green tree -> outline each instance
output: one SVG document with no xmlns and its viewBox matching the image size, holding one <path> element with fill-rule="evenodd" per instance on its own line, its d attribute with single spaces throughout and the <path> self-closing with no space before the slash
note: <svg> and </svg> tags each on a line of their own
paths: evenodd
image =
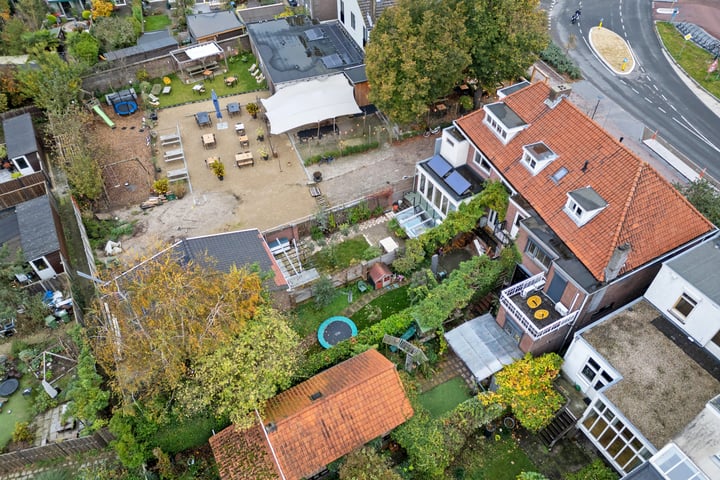
<svg viewBox="0 0 720 480">
<path fill-rule="evenodd" d="M 617 480 L 619 477 L 613 470 L 605 465 L 602 460 L 597 459 L 577 472 L 566 475 L 565 480 Z"/>
<path fill-rule="evenodd" d="M 345 461 L 339 471 L 340 480 L 402 480 L 402 477 L 391 468 L 390 459 L 386 456 L 379 455 L 375 449 L 366 446 L 352 452 L 345 457 Z"/>
<path fill-rule="evenodd" d="M 437 279 L 430 269 L 425 268 L 415 272 L 412 274 L 408 288 L 408 296 L 411 304 L 413 305 L 425 299 L 432 289 L 436 288 L 438 284 Z"/>
<path fill-rule="evenodd" d="M 546 13 L 539 8 L 540 0 L 460 0 L 464 5 L 464 9 L 467 13 L 466 25 L 470 39 L 470 52 L 472 59 L 469 71 L 487 91 L 494 92 L 498 83 L 507 80 L 513 80 L 523 75 L 536 59 L 538 53 L 544 49 L 549 41 L 546 25 Z"/>
<path fill-rule="evenodd" d="M 179 397 L 185 411 L 189 414 L 211 411 L 217 416 L 230 418 L 233 423 L 242 427 L 248 427 L 257 422 L 252 410 L 262 411 L 265 401 L 280 390 L 288 388 L 299 357 L 298 343 L 299 339 L 286 320 L 275 311 L 266 307 L 257 312 L 240 333 L 227 343 L 220 345 L 210 354 L 200 358 L 197 362 L 192 377 Z"/>
<path fill-rule="evenodd" d="M 49 112 L 61 113 L 67 111 L 72 104 L 79 101 L 81 82 L 80 75 L 82 68 L 78 63 L 66 62 L 55 53 L 43 51 L 37 51 L 32 55 L 37 68 L 23 68 L 18 70 L 17 79 L 24 94 L 32 98 L 37 106 Z"/>
<path fill-rule="evenodd" d="M 49 31 L 45 29 L 23 33 L 22 36 L 22 40 L 24 44 L 26 52 L 37 51 L 56 51 L 59 44 L 58 38 Z"/>
<path fill-rule="evenodd" d="M 532 432 L 536 432 L 549 424 L 557 411 L 563 404 L 564 398 L 553 386 L 554 379 L 559 375 L 562 358 L 553 352 L 534 358 L 529 352 L 523 359 L 515 361 L 496 374 L 497 391 L 480 393 L 479 398 L 484 405 L 496 403 L 510 407 L 517 418 L 523 426 Z"/>
<path fill-rule="evenodd" d="M 106 425 L 107 421 L 101 418 L 101 412 L 107 408 L 109 404 L 110 392 L 102 389 L 103 378 L 95 370 L 95 360 L 89 347 L 84 344 L 78 357 L 77 372 L 77 377 L 72 384 L 67 396 L 71 400 L 68 406 L 67 413 L 83 422 L 87 428 L 83 431 L 90 434 Z"/>
<path fill-rule="evenodd" d="M 329 276 L 325 275 L 318 279 L 318 281 L 313 285 L 312 290 L 314 299 L 317 306 L 321 308 L 331 304 L 337 293 L 332 280 Z"/>
<path fill-rule="evenodd" d="M 414 407 L 416 412 L 413 417 L 392 432 L 392 438 L 400 444 L 408 454 L 408 458 L 414 470 L 421 476 L 417 478 L 438 479 L 444 478 L 444 472 L 452 460 L 451 454 L 445 447 L 445 435 L 442 423 L 432 418 L 427 411 L 421 408 Z"/>
<path fill-rule="evenodd" d="M 47 3 L 43 0 L 18 0 L 16 6 L 16 11 L 15 16 L 23 22 L 29 31 L 35 31 L 40 30 L 43 25 L 46 21 L 46 17 L 49 10 Z"/>
<path fill-rule="evenodd" d="M 2 42 L 0 42 L 0 50 L 3 54 L 10 55 L 20 55 L 26 53 L 25 45 L 22 38 L 25 33 L 29 31 L 23 22 L 18 17 L 12 17 L 4 23 L 1 34 Z"/>
<path fill-rule="evenodd" d="M 103 191 L 103 180 L 100 167 L 95 159 L 100 146 L 93 144 L 87 134 L 92 122 L 91 114 L 85 110 L 77 103 L 71 103 L 65 110 L 61 111 L 52 110 L 47 113 L 49 133 L 55 138 L 55 149 L 56 157 L 60 162 L 59 167 L 64 169 L 73 194 L 80 200 L 91 202 L 98 199 Z M 72 148 L 66 147 L 72 144 Z"/>
<path fill-rule="evenodd" d="M 122 17 L 112 16 L 110 17 L 101 17 L 94 20 L 91 33 L 100 43 L 102 53 L 134 45 L 138 37 L 132 19 L 127 17 Z"/>
<path fill-rule="evenodd" d="M 391 8 L 385 10 L 371 33 L 371 40 L 366 49 L 366 69 L 369 82 L 371 100 L 394 121 L 400 123 L 415 122 L 428 112 L 429 106 L 438 98 L 448 93 L 470 63 L 468 40 L 464 20 L 464 11 L 456 5 L 455 1 L 417 0 L 401 0 Z"/>
<path fill-rule="evenodd" d="M 18 309 L 22 307 L 27 300 L 27 292 L 23 289 L 17 288 L 14 284 L 15 274 L 22 273 L 25 262 L 22 253 L 19 249 L 13 252 L 11 252 L 7 243 L 0 247 L 0 319 L 6 319 L 15 318 Z"/>
<path fill-rule="evenodd" d="M 701 178 L 684 185 L 676 183 L 675 186 L 688 200 L 696 208 L 711 222 L 715 225 L 720 225 L 720 193 L 706 178 Z"/>
<path fill-rule="evenodd" d="M 84 63 L 91 66 L 98 62 L 99 46 L 99 42 L 89 32 L 83 31 L 85 32 L 74 32 L 70 34 L 67 41 L 69 53 L 76 61 Z"/>
</svg>

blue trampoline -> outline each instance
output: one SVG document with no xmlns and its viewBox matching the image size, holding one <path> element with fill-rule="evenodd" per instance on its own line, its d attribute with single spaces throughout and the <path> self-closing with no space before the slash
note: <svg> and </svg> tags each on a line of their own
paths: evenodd
<svg viewBox="0 0 720 480">
<path fill-rule="evenodd" d="M 343 316 L 335 316 L 327 319 L 321 324 L 318 330 L 318 342 L 326 349 L 330 348 L 340 342 L 344 340 L 348 339 L 357 335 L 357 327 L 351 319 Z"/>
<path fill-rule="evenodd" d="M 138 108 L 138 107 L 135 101 L 123 101 L 114 104 L 113 106 L 116 113 L 122 116 L 129 115 L 135 112 Z"/>
</svg>

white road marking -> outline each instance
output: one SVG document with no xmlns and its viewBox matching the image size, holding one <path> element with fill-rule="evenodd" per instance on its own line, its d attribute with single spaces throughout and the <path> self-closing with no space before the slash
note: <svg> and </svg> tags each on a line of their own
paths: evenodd
<svg viewBox="0 0 720 480">
<path fill-rule="evenodd" d="M 651 101 L 648 97 L 644 97 L 644 98 L 647 102 L 651 104 L 653 103 L 652 100 Z"/>
<path fill-rule="evenodd" d="M 663 109 L 664 108 L 659 107 L 658 106 L 658 111 L 659 109 L 662 113 L 666 114 L 668 112 Z"/>
</svg>

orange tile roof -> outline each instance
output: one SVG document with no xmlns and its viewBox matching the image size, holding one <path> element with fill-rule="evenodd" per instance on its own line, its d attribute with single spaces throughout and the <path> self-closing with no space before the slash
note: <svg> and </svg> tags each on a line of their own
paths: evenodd
<svg viewBox="0 0 720 480">
<path fill-rule="evenodd" d="M 270 444 L 261 436 L 254 435 L 255 446 L 261 441 L 266 450 L 266 456 L 256 457 L 258 462 L 271 461 L 270 446 L 274 452 L 286 480 L 299 480 L 320 470 L 330 463 L 371 440 L 397 427 L 414 414 L 396 370 L 395 365 L 374 349 L 361 354 L 343 362 L 268 400 L 263 421 L 264 425 L 275 424 L 267 434 Z M 244 461 L 236 457 L 243 456 L 246 448 L 246 440 L 224 432 L 235 427 L 230 427 L 210 440 L 223 480 L 248 480 L 258 478 L 236 467 Z M 309 397 L 318 392 L 323 394 L 314 401 Z M 262 435 L 262 431 L 258 426 L 257 431 Z M 222 438 L 212 440 L 224 434 Z"/>
<path fill-rule="evenodd" d="M 231 425 L 215 435 L 211 436 L 209 440 L 219 471 L 221 478 L 231 480 L 249 479 L 256 480 L 274 480 L 280 478 L 266 444 L 262 427 L 258 425 L 246 430 L 240 430 Z"/>
<path fill-rule="evenodd" d="M 604 271 L 616 246 L 629 242 L 632 248 L 623 272 L 633 270 L 715 228 L 670 183 L 565 98 L 552 109 L 544 103 L 551 89 L 543 83 L 535 83 L 502 100 L 529 125 L 505 146 L 482 122 L 486 112 L 479 110 L 458 120 L 457 124 L 500 172 L 598 280 L 604 281 Z M 590 186 L 608 203 L 607 207 L 585 225 L 578 227 L 563 210 L 568 192 Z M 543 142 L 559 156 L 534 177 L 520 162 L 523 152 L 522 147 L 539 141 Z M 561 167 L 568 168 L 569 172 L 557 185 L 550 176 Z"/>
</svg>

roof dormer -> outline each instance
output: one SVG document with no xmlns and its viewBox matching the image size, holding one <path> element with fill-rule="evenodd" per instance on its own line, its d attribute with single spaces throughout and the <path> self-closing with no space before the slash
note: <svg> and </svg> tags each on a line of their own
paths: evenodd
<svg viewBox="0 0 720 480">
<path fill-rule="evenodd" d="M 505 145 L 518 133 L 524 129 L 527 125 L 510 107 L 503 102 L 497 102 L 483 107 L 486 114 L 483 121 Z"/>
<path fill-rule="evenodd" d="M 595 190 L 588 186 L 568 193 L 568 200 L 565 205 L 564 210 L 568 215 L 578 226 L 582 226 L 587 223 L 605 208 L 608 204 Z"/>
<path fill-rule="evenodd" d="M 535 175 L 541 171 L 554 160 L 558 157 L 544 142 L 538 142 L 529 145 L 523 146 L 523 155 L 521 162 Z"/>
</svg>

